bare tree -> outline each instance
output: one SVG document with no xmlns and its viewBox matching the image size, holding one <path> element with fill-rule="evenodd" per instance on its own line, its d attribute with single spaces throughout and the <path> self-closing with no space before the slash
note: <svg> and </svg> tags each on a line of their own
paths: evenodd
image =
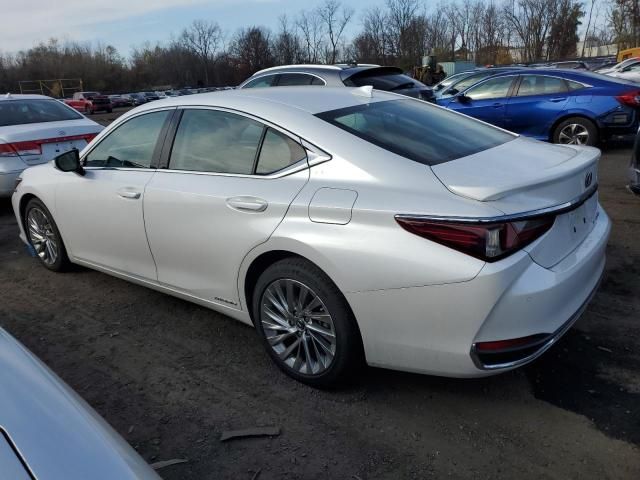
<svg viewBox="0 0 640 480">
<path fill-rule="evenodd" d="M 332 64 L 336 62 L 339 42 L 347 25 L 350 21 L 354 13 L 353 9 L 342 5 L 340 1 L 336 0 L 327 0 L 317 9 L 317 15 L 322 20 L 328 39 L 329 55 L 327 59 L 328 63 Z"/>
<path fill-rule="evenodd" d="M 320 54 L 322 50 L 323 36 L 323 26 L 319 18 L 316 10 L 308 11 L 302 10 L 299 15 L 296 24 L 300 31 L 301 32 L 304 46 L 305 56 L 304 61 L 308 63 L 318 63 Z"/>
<path fill-rule="evenodd" d="M 209 68 L 214 59 L 215 55 L 220 47 L 222 42 L 222 31 L 217 23 L 200 20 L 194 20 L 190 26 L 184 29 L 181 35 L 181 39 L 184 46 L 195 54 L 200 60 L 202 64 L 204 72 L 204 81 L 207 86 L 209 83 Z"/>
<path fill-rule="evenodd" d="M 288 19 L 286 15 L 282 15 L 279 19 L 280 29 L 274 41 L 273 47 L 273 51 L 276 63 L 281 64 L 290 64 L 297 63 L 300 61 L 302 54 L 302 49 L 299 37 L 289 24 Z"/>
</svg>

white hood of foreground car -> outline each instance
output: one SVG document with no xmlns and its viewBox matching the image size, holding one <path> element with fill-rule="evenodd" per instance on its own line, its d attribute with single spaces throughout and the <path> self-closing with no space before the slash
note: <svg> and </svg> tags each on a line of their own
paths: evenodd
<svg viewBox="0 0 640 480">
<path fill-rule="evenodd" d="M 32 354 L 0 327 L 0 478 L 4 479 L 6 474 L 15 475 L 11 479 L 19 480 L 26 471 L 20 460 L 24 461 L 37 480 L 160 480 L 160 478 L 124 440 L 76 394 Z M 23 478 L 33 478 L 27 474 Z"/>
<path fill-rule="evenodd" d="M 588 186 L 597 183 L 597 163 L 601 153 L 597 148 L 548 144 L 523 137 L 518 138 L 494 148 L 456 160 L 440 164 L 432 167 L 433 172 L 451 192 L 464 197 L 484 202 L 492 202 L 492 205 L 508 214 L 555 206 L 574 199 L 584 193 Z"/>
</svg>

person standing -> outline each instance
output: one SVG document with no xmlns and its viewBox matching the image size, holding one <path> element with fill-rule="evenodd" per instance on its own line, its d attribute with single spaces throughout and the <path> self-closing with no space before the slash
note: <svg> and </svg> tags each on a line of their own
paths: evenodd
<svg viewBox="0 0 640 480">
<path fill-rule="evenodd" d="M 419 80 L 424 84 L 428 86 L 431 86 L 435 84 L 433 76 L 433 73 L 430 67 L 428 65 L 423 68 L 423 71 L 420 79 Z"/>
<path fill-rule="evenodd" d="M 437 64 L 435 71 L 433 74 L 433 79 L 434 85 L 440 82 L 445 79 L 447 75 L 443 68 L 441 64 Z"/>
</svg>

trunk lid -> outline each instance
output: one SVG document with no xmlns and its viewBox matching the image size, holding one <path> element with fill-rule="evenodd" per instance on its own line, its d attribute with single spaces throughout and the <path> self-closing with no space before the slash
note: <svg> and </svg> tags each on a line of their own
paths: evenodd
<svg viewBox="0 0 640 480">
<path fill-rule="evenodd" d="M 91 134 L 96 134 L 105 128 L 92 121 L 84 118 L 77 120 L 27 124 L 23 124 L 0 128 L 0 143 L 37 142 L 41 147 L 41 155 L 21 155 L 21 159 L 28 165 L 37 165 L 51 160 L 59 154 L 74 148 L 81 150 L 89 143 L 80 136 Z"/>
<path fill-rule="evenodd" d="M 432 170 L 444 185 L 454 194 L 486 203 L 508 215 L 512 215 L 564 205 L 582 197 L 597 184 L 597 169 L 600 151 L 596 148 L 548 144 L 520 137 L 500 146 L 459 159 L 434 166 Z M 552 229 L 538 240 L 525 248 L 536 262 L 550 269 L 575 249 L 591 231 L 597 218 L 597 193 L 576 208 L 558 215 Z"/>
</svg>

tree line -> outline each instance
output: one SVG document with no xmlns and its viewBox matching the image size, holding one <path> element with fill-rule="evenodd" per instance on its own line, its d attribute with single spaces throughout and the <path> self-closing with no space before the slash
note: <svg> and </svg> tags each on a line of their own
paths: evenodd
<svg viewBox="0 0 640 480">
<path fill-rule="evenodd" d="M 444 0 L 435 5 L 425 0 L 386 0 L 385 5 L 356 12 L 341 0 L 326 0 L 317 8 L 300 11 L 295 17 L 281 16 L 277 27 L 273 30 L 260 26 L 248 26 L 230 34 L 225 33 L 215 20 L 199 19 L 166 42 L 148 43 L 135 48 L 125 57 L 112 46 L 52 39 L 15 54 L 0 53 L 0 91 L 17 91 L 19 80 L 82 78 L 85 89 L 124 92 L 163 86 L 212 86 L 235 85 L 260 69 L 282 64 L 351 62 L 396 65 L 408 70 L 419 63 L 424 55 L 434 54 L 439 61 L 472 60 L 481 65 L 561 60 L 582 55 L 577 50 L 577 42 L 584 39 L 589 46 L 615 44 L 621 49 L 640 45 L 640 12 L 638 0 Z M 358 32 L 350 38 L 346 34 L 359 24 Z"/>
</svg>

